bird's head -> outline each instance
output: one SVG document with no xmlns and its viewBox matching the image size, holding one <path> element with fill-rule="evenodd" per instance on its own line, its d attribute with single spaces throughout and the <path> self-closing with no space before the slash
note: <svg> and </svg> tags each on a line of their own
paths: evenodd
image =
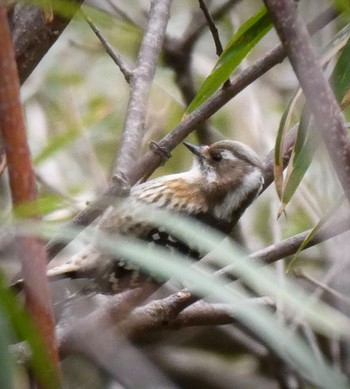
<svg viewBox="0 0 350 389">
<path fill-rule="evenodd" d="M 199 178 L 200 185 L 204 192 L 212 195 L 215 199 L 215 203 L 222 202 L 230 202 L 231 211 L 240 205 L 247 198 L 251 196 L 255 197 L 261 189 L 263 181 L 263 164 L 257 155 L 249 146 L 237 141 L 223 140 L 209 145 L 199 146 L 184 142 L 185 146 L 194 154 L 194 161 L 191 170 L 192 176 Z"/>
</svg>

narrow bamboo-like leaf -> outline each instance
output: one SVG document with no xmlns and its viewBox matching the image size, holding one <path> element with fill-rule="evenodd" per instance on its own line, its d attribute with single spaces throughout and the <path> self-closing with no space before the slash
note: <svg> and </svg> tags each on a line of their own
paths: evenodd
<svg viewBox="0 0 350 389">
<path fill-rule="evenodd" d="M 341 105 L 343 109 L 349 104 L 349 100 L 348 96 L 350 87 L 350 38 L 339 57 L 330 79 L 331 84 L 336 97 L 338 101 Z"/>
<path fill-rule="evenodd" d="M 327 222 L 331 219 L 335 212 L 343 203 L 345 199 L 344 195 L 343 197 L 339 199 L 329 211 L 324 215 L 310 232 L 300 246 L 297 251 L 294 255 L 288 266 L 286 271 L 289 272 L 292 266 L 297 258 L 301 252 L 308 244 L 311 240 Z"/>
<path fill-rule="evenodd" d="M 55 389 L 59 387 L 56 371 L 47 353 L 42 339 L 39 337 L 38 332 L 28 314 L 20 305 L 16 299 L 6 286 L 3 274 L 0 272 L 0 308 L 1 314 L 5 316 L 13 329 L 21 340 L 25 340 L 28 344 L 31 351 L 31 364 L 33 372 L 38 381 L 46 388 Z"/>
<path fill-rule="evenodd" d="M 263 8 L 257 13 L 245 22 L 238 30 L 222 53 L 212 72 L 204 82 L 193 100 L 187 109 L 186 114 L 188 114 L 201 105 L 205 101 L 229 78 L 232 73 L 251 50 L 271 28 L 272 24 L 269 16 L 265 8 Z"/>
<path fill-rule="evenodd" d="M 286 206 L 290 201 L 306 172 L 312 160 L 312 156 L 317 143 L 314 138 L 307 140 L 306 139 L 310 118 L 310 114 L 305 106 L 302 114 L 299 125 L 296 139 L 288 166 L 285 180 L 282 192 L 281 203 L 278 215 L 280 216 L 282 212 L 284 212 Z"/>
<path fill-rule="evenodd" d="M 287 180 L 284 188 L 283 193 L 281 204 L 281 208 L 279 212 L 280 214 L 285 208 L 285 207 L 290 201 L 310 165 L 312 161 L 312 157 L 315 150 L 314 144 L 312 141 L 308 141 L 306 146 L 302 149 L 295 161 L 294 165 Z"/>
<path fill-rule="evenodd" d="M 292 99 L 289 102 L 286 108 L 283 113 L 279 126 L 278 132 L 276 138 L 274 153 L 274 179 L 277 192 L 280 199 L 282 198 L 283 184 L 283 150 L 285 135 L 288 129 L 295 106 L 298 100 L 301 95 L 301 89 L 299 89 L 294 95 Z"/>
</svg>

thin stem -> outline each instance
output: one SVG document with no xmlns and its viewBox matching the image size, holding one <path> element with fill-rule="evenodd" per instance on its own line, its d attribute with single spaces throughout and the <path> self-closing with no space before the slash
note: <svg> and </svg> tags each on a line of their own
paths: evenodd
<svg viewBox="0 0 350 389">
<path fill-rule="evenodd" d="M 132 72 L 129 68 L 129 67 L 123 59 L 114 49 L 110 44 L 103 34 L 100 31 L 97 27 L 87 15 L 81 10 L 80 11 L 81 13 L 89 25 L 96 35 L 107 52 L 114 62 L 119 68 L 123 75 L 128 84 L 129 83 L 131 78 Z"/>
<path fill-rule="evenodd" d="M 204 1 L 205 0 L 199 0 L 200 7 L 202 10 L 207 22 L 215 44 L 217 57 L 218 56 L 222 55 L 223 49 L 219 35 L 218 30 L 215 25 L 215 23 L 208 10 Z"/>
</svg>

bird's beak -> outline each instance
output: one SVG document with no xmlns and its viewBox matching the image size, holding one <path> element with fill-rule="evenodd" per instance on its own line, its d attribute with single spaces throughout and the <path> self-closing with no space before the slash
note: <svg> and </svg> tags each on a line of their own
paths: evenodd
<svg viewBox="0 0 350 389">
<path fill-rule="evenodd" d="M 203 154 L 204 149 L 203 146 L 194 145 L 190 143 L 186 142 L 183 142 L 184 145 L 195 155 L 201 158 L 203 158 L 204 155 Z"/>
</svg>

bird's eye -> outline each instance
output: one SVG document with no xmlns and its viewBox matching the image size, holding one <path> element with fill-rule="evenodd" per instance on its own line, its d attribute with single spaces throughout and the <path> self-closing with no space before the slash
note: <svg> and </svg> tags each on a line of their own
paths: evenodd
<svg viewBox="0 0 350 389">
<path fill-rule="evenodd" d="M 222 160 L 223 158 L 221 153 L 213 153 L 212 156 L 211 156 L 214 161 L 218 162 Z"/>
</svg>

